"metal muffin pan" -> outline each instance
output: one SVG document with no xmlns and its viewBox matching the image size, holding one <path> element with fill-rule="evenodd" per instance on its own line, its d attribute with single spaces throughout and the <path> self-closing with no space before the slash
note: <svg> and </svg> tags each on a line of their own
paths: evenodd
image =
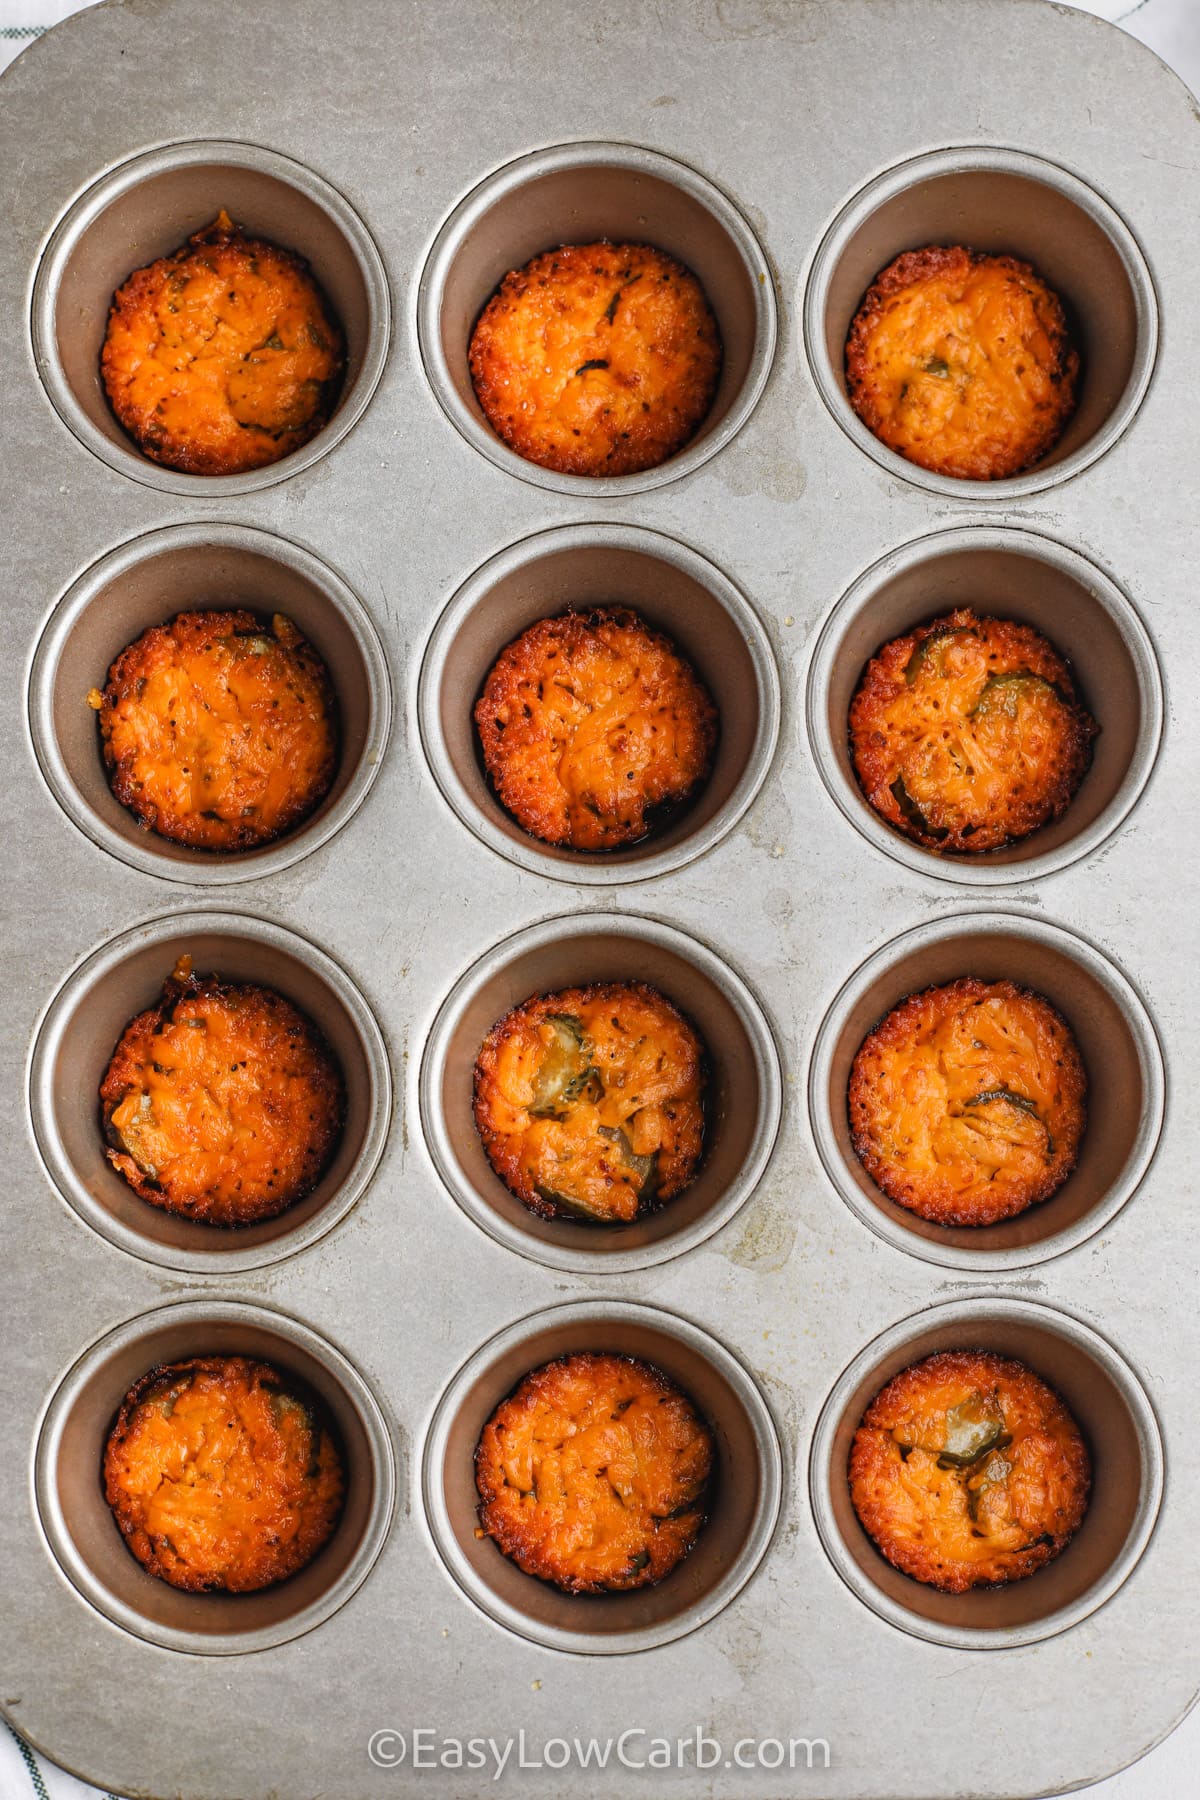
<svg viewBox="0 0 1200 1800">
<path fill-rule="evenodd" d="M 260 878 L 284 869 L 331 838 L 358 810 L 375 779 L 388 738 L 391 714 L 390 680 L 385 652 L 367 612 L 347 584 L 318 558 L 294 543 L 242 525 L 208 523 L 167 527 L 117 547 L 77 578 L 54 610 L 35 649 L 29 683 L 30 731 L 42 774 L 69 817 L 99 845 L 135 868 L 201 887 Z M 142 827 L 112 793 L 101 752 L 96 716 L 85 700 L 90 688 L 103 688 L 110 664 L 140 634 L 185 610 L 247 609 L 268 620 L 277 612 L 287 616 L 322 655 L 338 700 L 339 764 L 330 791 L 312 815 L 276 842 L 251 851 L 219 853 L 176 844 Z"/>
<path fill-rule="evenodd" d="M 768 378 L 777 335 L 776 304 L 765 255 L 746 219 L 712 181 L 692 167 L 638 145 L 603 141 L 568 143 L 532 152 L 496 170 L 461 200 L 440 229 L 419 280 L 417 326 L 425 370 L 444 412 L 470 444 L 515 476 L 582 500 L 639 493 L 690 473 L 727 444 L 750 416 Z M 720 382 L 711 409 L 692 440 L 656 469 L 598 479 L 546 470 L 511 451 L 491 429 L 474 394 L 467 355 L 475 321 L 504 276 L 549 247 L 602 240 L 650 244 L 673 255 L 699 277 L 718 321 L 724 353 Z"/>
<path fill-rule="evenodd" d="M 0 1554 L 6 1557 L 5 1707 L 49 1756 L 114 1790 L 214 1800 L 317 1789 L 339 1800 L 491 1792 L 491 1770 L 376 1767 L 366 1747 L 381 1726 L 454 1735 L 688 1738 L 825 1738 L 830 1768 L 678 1770 L 671 1785 L 739 1800 L 933 1800 L 962 1790 L 964 1692 L 1005 1758 L 970 1764 L 977 1800 L 1055 1791 L 1109 1774 L 1171 1728 L 1200 1682 L 1200 1627 L 1190 1603 L 1198 1322 L 1181 1298 L 1194 1262 L 1194 1126 L 1161 1099 L 1196 1078 L 1200 980 L 1183 860 L 1200 659 L 1192 591 L 1200 504 L 1186 387 L 1200 320 L 1190 99 L 1153 56 L 1091 18 L 1031 0 L 960 0 L 949 58 L 942 1 L 619 0 L 582 26 L 562 3 L 365 11 L 351 34 L 316 0 L 288 0 L 286 29 L 221 0 L 180 8 L 99 5 L 46 35 L 6 73 L 0 142 L 23 173 L 0 271 L 0 439 L 13 482 L 0 635 L 17 688 L 0 721 L 12 844 L 1 1144 L 13 1213 L 1 1280 L 13 1453 L 0 1461 Z M 325 1574 L 262 1599 L 269 1648 L 210 1594 L 182 1654 L 104 1513 L 95 1480 L 101 1435 L 126 1384 L 164 1350 L 146 1318 L 208 1309 L 168 1353 L 237 1342 L 247 1308 L 271 1321 L 255 1344 L 300 1368 L 294 1332 L 340 1348 L 375 1398 L 400 1481 L 386 1539 L 347 1605 L 326 1611 Z M 810 1072 L 894 986 L 988 953 L 990 968 L 1049 990 L 1084 1038 L 1095 1103 L 1081 1171 L 1023 1241 L 932 1257 L 931 1241 L 884 1214 L 805 1102 Z M 361 730 L 364 806 L 329 809 L 260 858 L 193 860 L 163 850 L 110 807 L 91 723 L 72 708 L 151 611 L 149 550 L 178 541 L 160 619 L 222 568 L 309 625 Z M 282 1217 L 277 1235 L 169 1242 L 99 1157 L 95 1086 L 118 1031 L 183 951 L 291 994 L 352 1062 L 374 1174 Z M 854 1534 L 826 1434 L 848 1432 L 872 1379 L 921 1350 L 935 1300 L 1060 1383 L 1093 1444 L 1099 1508 L 1061 1559 L 978 1618 L 904 1582 Z M 720 1103 L 701 1184 L 632 1233 L 543 1228 L 494 1183 L 468 1127 L 472 1034 L 538 985 L 602 975 L 601 961 L 660 983 L 709 1036 Z M 713 1535 L 636 1611 L 570 1605 L 473 1537 L 469 1461 L 479 1417 L 537 1358 L 573 1344 L 581 1333 L 672 1366 L 725 1436 Z M 112 285 L 225 206 L 313 261 L 362 360 L 326 433 L 246 485 L 173 476 L 138 457 L 104 409 L 92 361 Z M 656 240 L 698 268 L 723 322 L 726 384 L 707 430 L 658 471 L 609 483 L 554 477 L 510 455 L 475 413 L 464 367 L 470 323 L 503 272 L 559 239 L 610 232 Z M 1009 860 L 949 864 L 877 827 L 851 785 L 839 716 L 865 659 L 891 632 L 960 598 L 1033 619 L 1069 654 L 1104 732 L 1073 813 Z M 935 483 L 856 433 L 838 384 L 838 317 L 910 229 L 1013 248 L 1062 282 L 1087 342 L 1083 408 L 1061 454 L 1014 484 Z M 468 715 L 491 658 L 530 617 L 600 600 L 635 603 L 692 655 L 722 704 L 725 760 L 693 807 L 623 859 L 566 859 L 516 832 L 482 778 Z M 652 1800 L 664 1778 L 651 1764 L 595 1777 L 628 1800 Z M 549 1763 L 520 1770 L 522 1792 L 549 1800 L 568 1778 Z M 931 1632 L 983 1630 L 995 1653 L 981 1660 Z M 240 881 L 238 915 L 203 910 L 226 879 Z M 1148 1399 L 1173 1472 L 1156 1520 L 1157 1438 Z M 62 610 L 104 566 L 72 635 Z"/>
<path fill-rule="evenodd" d="M 69 1582 L 106 1617 L 125 1630 L 167 1649 L 205 1655 L 245 1654 L 279 1645 L 312 1630 L 345 1604 L 370 1571 L 390 1528 L 396 1482 L 391 1441 L 381 1408 L 359 1371 L 334 1345 L 296 1320 L 255 1304 L 212 1300 L 175 1303 L 132 1319 L 90 1346 L 55 1389 L 40 1425 L 34 1463 L 35 1505 L 49 1548 Z M 310 1564 L 283 1583 L 251 1594 L 187 1594 L 146 1573 L 127 1551 L 97 1477 L 108 1432 L 127 1390 L 148 1370 L 199 1355 L 238 1355 L 264 1359 L 298 1378 L 324 1403 L 337 1436 L 345 1473 L 346 1498 L 331 1540 Z"/>
<path fill-rule="evenodd" d="M 194 498 L 254 493 L 306 468 L 336 445 L 362 416 L 382 375 L 390 338 L 390 299 L 387 274 L 373 239 L 346 199 L 312 170 L 256 144 L 204 141 L 164 144 L 110 170 L 74 202 L 56 226 L 37 269 L 33 292 L 32 329 L 34 354 L 46 392 L 59 416 L 80 441 L 114 469 L 161 490 Z M 143 454 L 116 421 L 99 377 L 99 356 L 113 293 L 131 271 L 169 253 L 214 220 L 214 202 L 249 232 L 305 256 L 340 319 L 346 339 L 346 368 L 341 394 L 330 421 L 309 443 L 271 466 L 224 476 L 203 476 L 165 468 Z"/>
<path fill-rule="evenodd" d="M 106 943 L 75 968 L 50 1003 L 34 1040 L 29 1073 L 29 1106 L 34 1134 L 46 1171 L 70 1206 L 97 1232 L 125 1250 L 171 1269 L 225 1275 L 262 1266 L 312 1244 L 341 1221 L 362 1195 L 379 1161 L 391 1121 L 391 1071 L 385 1040 L 363 995 L 333 959 L 295 934 L 254 916 L 199 911 L 165 916 L 134 927 Z M 336 1056 L 346 1085 L 346 1120 L 335 1156 L 312 1192 L 276 1217 L 243 1227 L 217 1227 L 180 1217 L 143 1201 L 106 1161 L 97 1090 L 125 1025 L 157 999 L 178 958 L 190 954 L 196 974 L 261 983 L 281 993 L 315 1022 Z"/>
<path fill-rule="evenodd" d="M 422 741 L 431 771 L 457 815 L 482 841 L 521 866 L 564 881 L 601 885 L 648 879 L 680 867 L 727 836 L 751 805 L 768 773 L 779 735 L 779 677 L 768 637 L 750 605 L 726 576 L 682 543 L 622 524 L 570 525 L 515 544 L 476 571 L 445 609 L 429 639 L 419 679 L 418 704 Z M 719 709 L 720 733 L 712 772 L 699 795 L 641 842 L 621 849 L 590 853 L 539 843 L 510 818 L 490 787 L 472 714 L 487 675 L 504 647 L 542 617 L 607 605 L 629 606 L 671 639 L 697 670 Z"/>
<path fill-rule="evenodd" d="M 1062 1254 L 1105 1228 L 1136 1191 L 1154 1157 L 1164 1116 L 1165 1080 L 1160 1045 L 1144 1004 L 1123 973 L 1094 946 L 1056 925 L 1020 914 L 978 912 L 948 916 L 908 932 L 876 951 L 846 982 L 820 1026 L 808 1075 L 812 1133 L 827 1173 L 855 1215 L 892 1245 L 944 1266 L 979 1272 L 1017 1269 Z M 922 1219 L 883 1194 L 859 1162 L 850 1139 L 846 1094 L 853 1060 L 868 1031 L 907 995 L 969 975 L 988 981 L 1007 979 L 1038 992 L 1054 1004 L 1075 1034 L 1088 1076 L 1087 1121 L 1076 1167 L 1055 1196 L 1009 1220 L 975 1228 L 940 1226 Z"/>
<path fill-rule="evenodd" d="M 450 1381 L 435 1410 L 423 1449 L 422 1492 L 427 1525 L 450 1574 L 472 1600 L 496 1622 L 551 1649 L 598 1655 L 615 1655 L 660 1646 L 699 1628 L 733 1600 L 766 1552 L 778 1518 L 783 1478 L 781 1450 L 769 1409 L 751 1377 L 726 1347 L 685 1319 L 643 1305 L 609 1301 L 587 1301 L 552 1309 L 513 1323 L 479 1348 Z M 714 1434 L 716 1457 L 707 1522 L 692 1551 L 661 1584 L 626 1594 L 570 1596 L 520 1570 L 476 1531 L 478 1498 L 474 1477 L 474 1449 L 490 1414 L 531 1368 L 582 1351 L 637 1356 L 661 1369 L 688 1393 Z"/>
<path fill-rule="evenodd" d="M 1153 1407 L 1135 1371 L 1101 1335 L 1068 1314 L 1006 1295 L 978 1294 L 967 1300 L 946 1302 L 898 1322 L 866 1346 L 836 1381 L 818 1420 L 810 1453 L 810 1493 L 815 1523 L 835 1569 L 856 1595 L 885 1619 L 916 1636 L 959 1649 L 1004 1649 L 1038 1642 L 1082 1621 L 1112 1596 L 1131 1575 L 1150 1538 L 1163 1494 L 1165 1457 Z M 903 1368 L 936 1352 L 980 1347 L 1025 1361 L 1062 1396 L 1085 1436 L 1092 1465 L 1092 1486 L 1084 1522 L 1064 1551 L 1035 1578 L 959 1596 L 946 1595 L 903 1576 L 883 1559 L 859 1523 L 850 1500 L 845 1471 L 856 1427 L 878 1391 Z"/>
<path fill-rule="evenodd" d="M 806 344 L 818 386 L 833 416 L 859 447 L 893 473 L 943 495 L 1021 499 L 1078 473 L 1112 446 L 1136 414 L 1153 373 L 1158 339 L 1157 299 L 1147 262 L 1130 228 L 1101 194 L 1072 171 L 1016 148 L 964 145 L 913 158 L 877 177 L 849 201 L 831 227 L 814 260 L 803 307 Z M 1020 475 L 982 484 L 925 470 L 885 446 L 858 419 L 845 395 L 844 348 L 856 307 L 876 274 L 904 249 L 944 243 L 966 243 L 971 249 L 1012 254 L 1033 264 L 1062 298 L 1080 351 L 1079 399 L 1076 411 L 1058 443 L 1034 468 Z"/>
<path fill-rule="evenodd" d="M 501 1244 L 550 1267 L 609 1274 L 649 1267 L 697 1246 L 728 1222 L 751 1195 L 768 1162 L 779 1129 L 782 1084 L 777 1051 L 762 1007 L 735 972 L 703 944 L 655 920 L 621 914 L 587 913 L 553 919 L 506 939 L 487 953 L 457 981 L 433 1024 L 420 1073 L 423 1135 L 444 1182 L 470 1217 Z M 512 1007 L 533 996 L 593 981 L 645 981 L 667 995 L 693 1023 L 706 1047 L 705 1147 L 698 1173 L 683 1194 L 628 1226 L 617 1228 L 539 1218 L 512 1195 L 488 1162 L 472 1116 L 475 1055 L 487 1033 Z"/>
<path fill-rule="evenodd" d="M 1152 641 L 1128 598 L 1111 577 L 1067 546 L 1025 529 L 982 525 L 927 535 L 891 551 L 857 580 L 830 613 L 808 670 L 807 719 L 814 760 L 835 803 L 871 843 L 914 870 L 964 885 L 989 886 L 1028 881 L 1050 874 L 1098 849 L 1132 810 L 1151 776 L 1161 740 L 1163 717 L 1162 679 Z M 1100 726 L 1087 776 L 1064 816 L 1016 843 L 975 857 L 939 855 L 905 838 L 871 809 L 853 771 L 848 738 L 849 707 L 870 659 L 886 642 L 957 606 L 1031 625 L 1051 640 L 1068 661 L 1081 699 Z"/>
</svg>

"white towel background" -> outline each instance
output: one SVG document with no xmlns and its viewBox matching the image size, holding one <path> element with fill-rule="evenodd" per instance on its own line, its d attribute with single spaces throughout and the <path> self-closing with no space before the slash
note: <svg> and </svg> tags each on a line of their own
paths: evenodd
<svg viewBox="0 0 1200 1800">
<path fill-rule="evenodd" d="M 1200 94 L 1200 0 L 1074 0 L 1079 8 L 1120 25 L 1153 49 Z M 1149 1757 L 1114 1778 L 1084 1790 L 1087 1800 L 1191 1800 L 1200 1790 L 1200 1712 L 1200 1707 Z M 82 1783 L 36 1755 L 0 1722 L 0 1800 L 118 1800 Z M 82 8 L 78 0 L 0 0 L 0 71 L 47 28 Z"/>
</svg>

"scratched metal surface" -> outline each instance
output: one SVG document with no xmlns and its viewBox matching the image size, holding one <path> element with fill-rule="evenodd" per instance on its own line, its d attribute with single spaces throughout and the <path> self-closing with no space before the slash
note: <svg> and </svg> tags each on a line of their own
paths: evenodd
<svg viewBox="0 0 1200 1800">
<path fill-rule="evenodd" d="M 314 549 L 352 582 L 385 635 L 402 715 L 378 783 L 349 830 L 283 875 L 237 888 L 228 904 L 302 931 L 338 956 L 365 990 L 388 1034 L 400 1098 L 385 1162 L 356 1210 L 314 1250 L 255 1274 L 184 1282 L 98 1241 L 47 1187 L 17 1097 L 36 1017 L 74 959 L 136 920 L 189 906 L 191 892 L 117 865 L 73 831 L 39 781 L 17 703 L 0 722 L 9 789 L 4 1139 L 9 1231 L 0 1279 L 7 1343 L 0 1532 L 8 1616 L 0 1650 L 0 1702 L 32 1740 L 65 1765 L 123 1792 L 362 1799 L 407 1791 L 403 1776 L 370 1767 L 365 1741 L 379 1725 L 427 1723 L 459 1734 L 557 1731 L 821 1735 L 833 1745 L 829 1797 L 1028 1796 L 1107 1775 L 1159 1738 L 1188 1706 L 1200 1681 L 1199 1628 L 1190 1595 L 1196 1490 L 1193 1134 L 1186 1105 L 1196 1066 L 1194 910 L 1175 845 L 1195 792 L 1197 430 L 1188 396 L 1197 338 L 1196 110 L 1182 86 L 1145 50 L 1086 15 L 1028 0 L 848 0 L 836 6 L 763 0 L 562 6 L 362 4 L 348 34 L 313 0 L 255 13 L 229 0 L 93 8 L 36 46 L 5 78 L 1 145 L 12 197 L 0 296 L 0 431 L 6 472 L 4 656 L 22 674 L 41 623 L 70 580 L 107 549 L 154 526 L 199 517 L 257 523 Z M 879 856 L 836 814 L 808 758 L 802 701 L 808 646 L 831 604 L 881 551 L 930 529 L 984 519 L 1030 524 L 1079 548 L 1119 579 L 1147 619 L 1166 671 L 1171 716 L 1152 789 L 1115 839 L 1090 859 L 1033 887 L 1005 890 L 1004 905 L 1076 927 L 1116 959 L 1145 995 L 1165 1042 L 1176 1105 L 1146 1186 L 1101 1238 L 1002 1287 L 1073 1311 L 1113 1339 L 1141 1373 L 1163 1423 L 1171 1473 L 1158 1533 L 1135 1576 L 1104 1609 L 1060 1638 L 983 1658 L 913 1641 L 866 1612 L 829 1568 L 806 1513 L 810 1429 L 833 1379 L 873 1334 L 926 1303 L 979 1285 L 886 1247 L 856 1221 L 820 1173 L 801 1100 L 807 1057 L 825 1005 L 861 958 L 908 926 L 980 903 Z M 738 831 L 698 864 L 642 887 L 577 890 L 516 869 L 478 846 L 440 800 L 412 723 L 419 652 L 445 600 L 485 557 L 536 529 L 598 515 L 673 533 L 732 574 L 768 624 L 784 680 L 784 732 L 767 786 Z M 786 1066 L 788 1105 L 777 1153 L 753 1201 L 708 1245 L 641 1276 L 578 1277 L 539 1267 L 487 1240 L 441 1189 L 421 1140 L 414 1087 L 423 1038 L 450 984 L 486 945 L 541 916 L 612 906 L 679 924 L 712 944 L 764 995 Z M 198 1291 L 277 1305 L 344 1346 L 383 1397 L 399 1453 L 402 1502 L 384 1554 L 356 1598 L 315 1633 L 278 1649 L 234 1659 L 184 1657 L 138 1642 L 92 1612 L 60 1577 L 39 1538 L 29 1502 L 29 1458 L 38 1414 L 67 1366 L 100 1333 L 163 1299 Z M 673 1646 L 603 1663 L 541 1651 L 484 1620 L 449 1582 L 432 1552 L 415 1478 L 424 1431 L 448 1375 L 494 1329 L 558 1299 L 607 1294 L 654 1301 L 716 1332 L 756 1373 L 778 1415 L 789 1474 L 782 1525 L 758 1577 L 721 1617 Z M 393 282 L 398 326 L 385 378 L 365 419 L 335 453 L 291 481 L 242 499 L 183 501 L 129 481 L 90 457 L 52 415 L 33 368 L 27 326 L 31 272 L 56 216 L 106 166 L 177 136 L 252 137 L 309 164 L 347 194 L 378 238 Z M 597 134 L 644 144 L 689 161 L 728 191 L 761 233 L 777 279 L 783 331 L 766 397 L 734 443 L 684 482 L 591 507 L 512 478 L 469 449 L 431 399 L 415 348 L 414 283 L 440 221 L 482 174 L 527 148 Z M 823 409 L 796 324 L 809 256 L 841 203 L 875 172 L 915 152 L 953 142 L 1014 143 L 1065 163 L 1094 183 L 1132 224 L 1154 271 L 1164 328 L 1156 380 L 1130 433 L 1083 476 L 1011 508 L 971 494 L 949 503 L 886 473 L 859 453 Z M 680 1792 L 778 1796 L 780 1775 L 672 1777 Z M 1002 1766 L 970 1755 L 972 1719 L 1011 1719 Z M 667 1778 L 625 1771 L 588 1782 L 629 1797 L 656 1792 Z M 410 1787 L 468 1795 L 464 1775 L 428 1775 Z M 565 1792 L 562 1776 L 525 1774 L 529 1794 Z"/>
</svg>

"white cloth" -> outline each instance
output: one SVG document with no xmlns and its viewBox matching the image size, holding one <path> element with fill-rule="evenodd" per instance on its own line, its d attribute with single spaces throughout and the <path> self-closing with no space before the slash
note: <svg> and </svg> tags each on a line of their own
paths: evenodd
<svg viewBox="0 0 1200 1800">
<path fill-rule="evenodd" d="M 0 1724 L 0 1800 L 119 1800 L 119 1797 L 103 1793 L 50 1764 L 27 1745 L 10 1726 Z"/>
</svg>

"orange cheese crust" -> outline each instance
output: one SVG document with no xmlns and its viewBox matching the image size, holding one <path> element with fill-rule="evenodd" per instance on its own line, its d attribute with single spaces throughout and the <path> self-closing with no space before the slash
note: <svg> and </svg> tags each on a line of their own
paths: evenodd
<svg viewBox="0 0 1200 1800">
<path fill-rule="evenodd" d="M 948 476 L 980 480 L 1005 478 L 1024 471 L 1053 449 L 1074 410 L 1079 363 L 1060 298 L 1028 264 L 1008 255 L 984 254 L 960 245 L 930 247 L 903 253 L 880 272 L 863 299 L 851 325 L 845 357 L 848 397 L 861 421 L 887 446 L 923 468 Z"/>
<path fill-rule="evenodd" d="M 640 840 L 693 796 L 711 772 L 718 731 L 717 710 L 695 671 L 667 637 L 650 629 L 632 610 L 607 608 L 537 621 L 503 651 L 490 672 L 474 712 L 487 772 L 500 801 L 528 833 L 544 841 L 586 851 L 601 851 Z"/>
<path fill-rule="evenodd" d="M 297 825 L 315 809 L 331 787 L 338 761 L 337 708 L 328 672 L 320 656 L 287 618 L 276 614 L 269 627 L 248 610 L 185 612 L 166 624 L 151 628 L 119 654 L 109 670 L 104 691 L 88 696 L 98 713 L 103 754 L 113 794 L 148 829 L 174 842 L 214 851 L 237 851 L 269 843 Z"/>
<path fill-rule="evenodd" d="M 274 990 L 248 984 L 226 983 L 215 975 L 195 977 L 185 956 L 165 983 L 160 1003 L 135 1017 L 122 1034 L 99 1089 L 107 1159 L 142 1199 L 167 1211 L 212 1225 L 241 1226 L 276 1216 L 312 1190 L 332 1158 L 341 1135 L 345 1104 L 342 1074 L 333 1053 L 312 1021 Z"/>
<path fill-rule="evenodd" d="M 529 1373 L 489 1419 L 474 1455 L 481 1528 L 521 1569 L 573 1594 L 627 1591 L 659 1583 L 691 1549 L 705 1521 L 706 1496 L 714 1459 L 713 1436 L 687 1396 L 654 1365 L 619 1355 L 579 1353 L 550 1362 Z"/>
<path fill-rule="evenodd" d="M 106 1498 L 130 1551 L 149 1573 L 184 1591 L 252 1592 L 287 1578 L 309 1563 L 333 1533 L 341 1511 L 345 1485 L 340 1454 L 317 1399 L 268 1363 L 239 1356 L 204 1356 L 150 1370 L 127 1392 L 105 1446 L 102 1471 Z"/>
<path fill-rule="evenodd" d="M 1074 1169 L 1085 1124 L 1086 1073 L 1071 1028 L 1046 998 L 1011 982 L 965 978 L 906 997 L 867 1035 L 853 1062 L 847 1097 L 853 1146 L 867 1173 L 888 1197 L 926 1220 L 950 1226 L 985 1226 L 1016 1215 L 1056 1193 Z"/>
<path fill-rule="evenodd" d="M 721 373 L 722 347 L 717 323 L 699 280 L 672 256 L 646 245 L 598 242 L 549 250 L 506 276 L 481 314 L 470 341 L 470 365 L 475 391 L 488 422 L 504 442 L 530 462 L 565 473 L 595 476 L 623 475 L 659 466 L 693 436 L 712 406 Z"/>
<path fill-rule="evenodd" d="M 869 804 L 888 824 L 927 849 L 940 853 L 975 854 L 997 849 L 1063 815 L 1087 772 L 1098 726 L 1078 701 L 1067 663 L 1048 640 L 1031 627 L 960 608 L 885 644 L 867 665 L 849 711 L 850 748 L 856 775 Z"/>
<path fill-rule="evenodd" d="M 194 474 L 225 475 L 272 464 L 305 444 L 326 424 L 339 394 L 345 367 L 343 331 L 303 258 L 262 240 L 245 236 L 223 213 L 171 254 L 133 272 L 114 295 L 101 354 L 101 378 L 116 417 L 146 456 L 166 467 Z"/>
<path fill-rule="evenodd" d="M 645 983 L 595 984 L 532 998 L 508 1013 L 492 1028 L 479 1051 L 474 1075 L 474 1116 L 489 1162 L 510 1191 L 538 1216 L 623 1225 L 662 1205 L 689 1185 L 702 1153 L 704 1129 L 705 1048 L 693 1028 L 669 1000 Z"/>
<path fill-rule="evenodd" d="M 889 1562 L 912 1578 L 950 1593 L 1003 1584 L 1032 1575 L 1061 1552 L 1085 1516 L 1090 1488 L 1090 1458 L 1077 1424 L 1058 1395 L 1024 1363 L 981 1350 L 939 1352 L 902 1370 L 875 1397 L 854 1437 L 848 1468 L 852 1501 L 860 1522 Z"/>
</svg>

